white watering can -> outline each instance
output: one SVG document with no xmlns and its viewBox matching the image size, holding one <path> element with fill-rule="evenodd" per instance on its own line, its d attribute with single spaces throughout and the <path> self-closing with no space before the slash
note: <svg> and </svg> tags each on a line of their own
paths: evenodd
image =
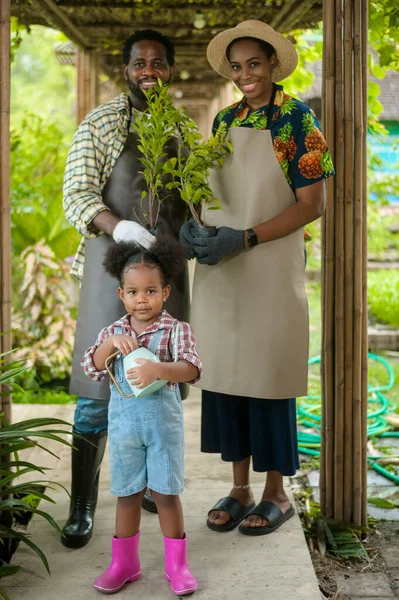
<svg viewBox="0 0 399 600">
<path fill-rule="evenodd" d="M 119 350 L 108 357 L 105 361 L 105 367 L 118 391 L 123 397 L 128 398 L 135 396 L 137 398 L 141 398 L 152 393 L 153 393 L 169 382 L 165 380 L 156 380 L 142 388 L 139 388 L 132 383 L 127 377 L 127 371 L 132 368 L 141 367 L 140 363 L 137 363 L 137 359 L 143 359 L 158 363 L 162 361 L 155 354 L 145 347 L 140 347 L 123 357 Z M 117 381 L 116 381 L 110 362 L 120 353 L 123 361 L 123 367 L 125 378 L 133 392 L 127 395 L 123 393 Z M 178 326 L 176 329 L 174 345 L 174 356 L 176 362 L 178 359 L 178 340 L 180 327 Z"/>
</svg>

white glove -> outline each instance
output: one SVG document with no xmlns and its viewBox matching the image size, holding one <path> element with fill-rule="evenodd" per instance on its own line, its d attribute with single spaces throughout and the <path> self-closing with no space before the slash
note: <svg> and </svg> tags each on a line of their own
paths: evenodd
<svg viewBox="0 0 399 600">
<path fill-rule="evenodd" d="M 136 242 L 147 250 L 151 247 L 155 240 L 155 236 L 138 223 L 133 221 L 121 220 L 115 227 L 112 235 L 114 240 L 117 242 Z"/>
</svg>

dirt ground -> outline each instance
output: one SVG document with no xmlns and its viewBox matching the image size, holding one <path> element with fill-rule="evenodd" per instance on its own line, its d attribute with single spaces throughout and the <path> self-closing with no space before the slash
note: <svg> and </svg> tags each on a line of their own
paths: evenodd
<svg viewBox="0 0 399 600">
<path fill-rule="evenodd" d="M 311 551 L 311 556 L 314 568 L 319 581 L 320 590 L 327 599 L 349 600 L 349 597 L 343 593 L 342 589 L 338 589 L 337 582 L 337 578 L 338 574 L 349 575 L 356 573 L 379 573 L 386 574 L 387 571 L 385 562 L 381 552 L 381 547 L 384 535 L 379 527 L 371 532 L 363 542 L 365 549 L 367 553 L 367 557 L 360 559 L 338 559 L 332 556 L 324 555 L 323 557 L 317 550 Z M 397 523 L 390 523 L 397 529 L 399 526 Z"/>
<path fill-rule="evenodd" d="M 330 600 L 363 600 L 364 596 L 355 590 L 361 588 L 367 581 L 370 592 L 366 598 L 399 598 L 399 521 L 377 521 L 373 518 L 369 518 L 369 531 L 365 533 L 362 542 L 366 555 L 360 558 L 338 558 L 327 553 L 322 555 L 319 550 L 314 528 L 317 506 L 309 502 L 306 491 L 297 489 L 295 495 L 299 514 L 300 514 L 312 561 L 319 583 L 319 587 L 323 597 Z M 378 591 L 381 583 L 384 589 L 384 593 Z M 359 580 L 359 588 L 355 585 Z M 388 589 L 389 596 L 385 595 Z"/>
</svg>

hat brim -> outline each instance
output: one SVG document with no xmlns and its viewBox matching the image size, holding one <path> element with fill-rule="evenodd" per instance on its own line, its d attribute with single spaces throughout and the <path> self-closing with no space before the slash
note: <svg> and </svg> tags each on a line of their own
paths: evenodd
<svg viewBox="0 0 399 600">
<path fill-rule="evenodd" d="M 252 20 L 241 22 L 235 27 L 224 31 L 218 34 L 209 44 L 207 48 L 207 58 L 212 68 L 219 74 L 228 79 L 232 79 L 232 73 L 230 65 L 226 55 L 226 50 L 231 42 L 240 38 L 247 37 L 263 40 L 271 45 L 275 50 L 277 61 L 277 65 L 272 71 L 272 81 L 277 82 L 281 81 L 289 76 L 295 69 L 298 63 L 298 55 L 296 49 L 288 39 L 268 25 L 260 21 Z"/>
</svg>

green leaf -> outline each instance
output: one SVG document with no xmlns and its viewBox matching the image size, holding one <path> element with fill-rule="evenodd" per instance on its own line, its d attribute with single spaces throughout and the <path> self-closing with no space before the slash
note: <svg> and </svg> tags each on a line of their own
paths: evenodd
<svg viewBox="0 0 399 600">
<path fill-rule="evenodd" d="M 0 577 L 4 577 L 13 575 L 20 571 L 21 567 L 22 566 L 16 565 L 4 565 L 0 567 Z"/>
<path fill-rule="evenodd" d="M 199 204 L 201 202 L 202 192 L 203 194 L 201 187 L 194 192 L 192 199 L 192 203 L 195 205 Z"/>
<path fill-rule="evenodd" d="M 7 535 L 6 537 L 12 538 L 21 541 L 31 548 L 39 556 L 47 571 L 50 575 L 50 570 L 48 562 L 46 557 L 43 551 L 33 542 L 27 536 L 20 532 L 17 532 L 9 528 L 2 524 L 2 529 Z M 59 530 L 58 526 L 55 527 Z"/>
<path fill-rule="evenodd" d="M 4 590 L 0 587 L 0 597 L 4 599 L 5 600 L 11 600 L 10 598 Z M 4 566 L 3 568 L 5 568 Z"/>
<path fill-rule="evenodd" d="M 69 227 L 71 228 L 65 229 L 52 239 L 49 244 L 55 255 L 59 258 L 63 260 L 68 257 L 74 256 L 77 250 L 81 237 L 78 233 L 76 229 Z"/>
<path fill-rule="evenodd" d="M 367 500 L 368 503 L 374 506 L 381 508 L 388 509 L 392 509 L 397 508 L 397 505 L 383 498 L 375 497 L 369 497 Z"/>
</svg>

